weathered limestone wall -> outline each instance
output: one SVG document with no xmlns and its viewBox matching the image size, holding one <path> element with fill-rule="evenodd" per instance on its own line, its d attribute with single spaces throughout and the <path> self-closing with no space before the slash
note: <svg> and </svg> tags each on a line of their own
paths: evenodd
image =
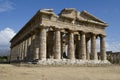
<svg viewBox="0 0 120 80">
<path fill-rule="evenodd" d="M 120 64 L 120 52 L 115 52 L 109 51 L 105 53 L 107 53 L 106 57 L 107 55 L 107 58 L 111 63 L 116 64 Z"/>
</svg>

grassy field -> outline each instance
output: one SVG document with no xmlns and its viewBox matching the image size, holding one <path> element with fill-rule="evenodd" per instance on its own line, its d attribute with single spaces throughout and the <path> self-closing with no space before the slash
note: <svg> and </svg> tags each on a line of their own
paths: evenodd
<svg viewBox="0 0 120 80">
<path fill-rule="evenodd" d="M 85 67 L 71 66 L 67 67 L 69 66 L 59 67 L 47 67 L 49 66 L 40 67 L 42 66 L 38 67 L 26 67 L 20 66 L 22 67 L 6 64 L 0 64 L 0 80 L 120 80 L 120 66 L 116 65 L 100 67 Z"/>
</svg>

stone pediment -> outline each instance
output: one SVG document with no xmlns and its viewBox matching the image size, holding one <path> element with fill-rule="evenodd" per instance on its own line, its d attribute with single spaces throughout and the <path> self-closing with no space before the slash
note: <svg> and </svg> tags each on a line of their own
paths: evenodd
<svg viewBox="0 0 120 80">
<path fill-rule="evenodd" d="M 85 11 L 78 12 L 76 9 L 72 8 L 67 8 L 63 9 L 59 15 L 59 17 L 67 18 L 70 19 L 82 21 L 86 21 L 92 23 L 96 23 L 100 24 L 108 26 L 107 25 L 104 21 L 103 21 L 97 18 L 91 14 L 84 10 Z"/>
<path fill-rule="evenodd" d="M 79 12 L 78 13 L 77 18 L 80 20 L 86 20 L 84 21 L 88 20 L 86 21 L 91 21 L 100 23 L 107 24 L 101 20 L 97 18 L 91 14 L 84 10 L 85 11 Z"/>
<path fill-rule="evenodd" d="M 74 8 L 66 8 L 64 9 L 63 9 L 59 15 L 59 17 L 69 18 L 74 19 L 76 18 L 77 12 Z"/>
<path fill-rule="evenodd" d="M 52 15 L 58 17 L 54 12 L 53 9 L 42 9 L 38 12 L 45 14 Z"/>
</svg>

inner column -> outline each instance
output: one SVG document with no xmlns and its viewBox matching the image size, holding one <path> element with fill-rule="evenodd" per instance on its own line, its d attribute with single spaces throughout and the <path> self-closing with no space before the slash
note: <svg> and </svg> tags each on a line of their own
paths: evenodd
<svg viewBox="0 0 120 80">
<path fill-rule="evenodd" d="M 76 46 L 76 57 L 77 59 L 81 59 L 81 49 L 80 38 L 80 34 L 77 35 Z"/>
<path fill-rule="evenodd" d="M 48 31 L 47 40 L 47 58 L 53 59 L 54 57 L 53 51 L 54 41 L 54 31 L 50 30 Z"/>
</svg>

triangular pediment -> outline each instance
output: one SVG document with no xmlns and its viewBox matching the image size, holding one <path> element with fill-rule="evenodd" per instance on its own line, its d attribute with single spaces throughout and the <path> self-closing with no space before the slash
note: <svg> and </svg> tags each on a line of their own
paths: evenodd
<svg viewBox="0 0 120 80">
<path fill-rule="evenodd" d="M 64 9 L 63 9 L 59 15 L 60 17 L 64 17 L 74 19 L 76 18 L 77 12 L 74 8 L 66 8 Z"/>
<path fill-rule="evenodd" d="M 107 25 L 108 24 L 103 21 L 97 18 L 91 14 L 84 10 L 85 11 L 78 12 L 76 9 L 72 8 L 66 8 L 64 9 L 63 9 L 59 15 L 59 17 L 68 18 L 69 19 L 76 20 L 77 19 L 81 21 L 87 21 L 91 23 L 100 24 L 107 26 Z"/>
<path fill-rule="evenodd" d="M 107 24 L 105 22 L 97 18 L 91 14 L 86 11 L 81 11 L 83 12 L 79 12 L 77 16 L 78 19 L 81 20 L 86 20 L 95 22 L 100 23 Z"/>
</svg>

